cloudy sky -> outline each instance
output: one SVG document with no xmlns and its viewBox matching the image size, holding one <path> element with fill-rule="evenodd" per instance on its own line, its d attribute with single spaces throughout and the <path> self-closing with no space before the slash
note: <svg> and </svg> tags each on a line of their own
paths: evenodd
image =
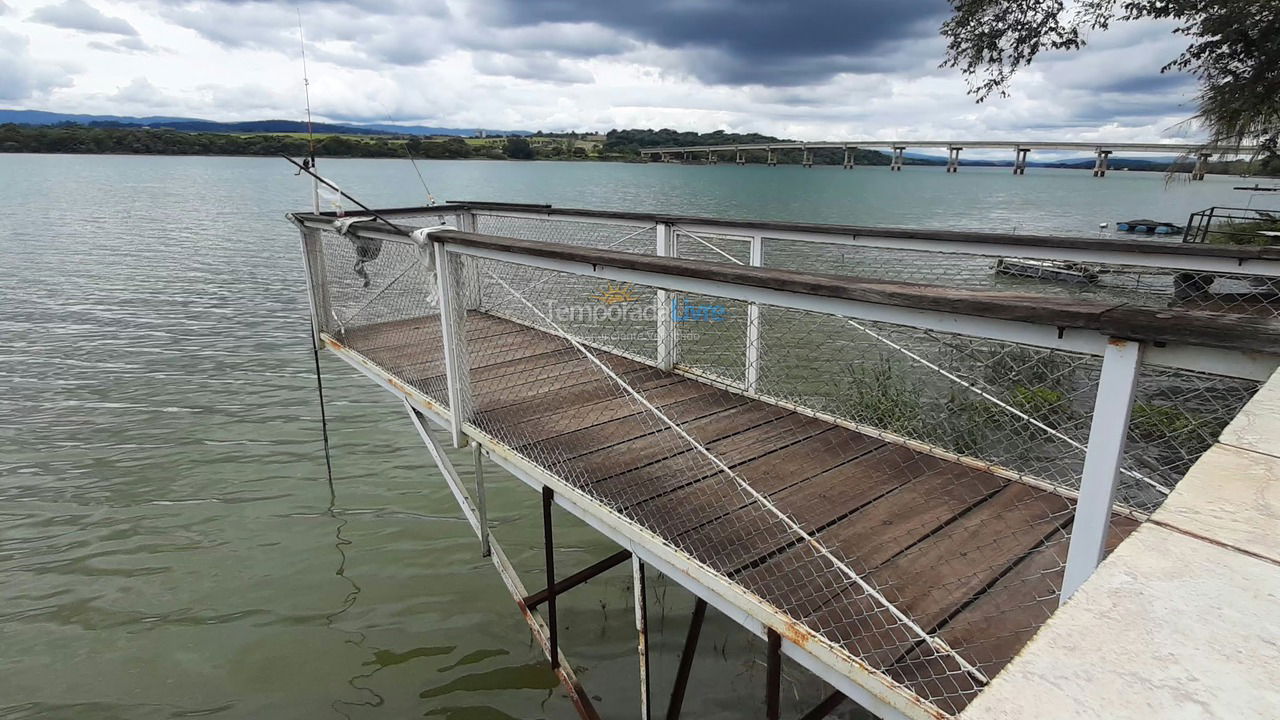
<svg viewBox="0 0 1280 720">
<path fill-rule="evenodd" d="M 1098 36 L 1079 54 L 1044 57 L 1015 80 L 1011 97 L 975 105 L 958 73 L 937 69 L 945 47 L 937 31 L 949 8 L 942 0 L 302 0 L 314 111 L 320 119 L 514 129 L 583 130 L 635 127 L 752 131 L 802 139 L 864 139 L 885 137 L 1150 140 L 1188 135 L 1175 125 L 1190 115 L 1195 86 L 1187 76 L 1160 76 L 1158 69 L 1186 45 L 1165 23 L 1126 23 Z M 296 4 L 238 0 L 0 0 L 0 107 L 124 115 L 176 115 L 225 120 L 303 117 L 303 105 Z"/>
</svg>

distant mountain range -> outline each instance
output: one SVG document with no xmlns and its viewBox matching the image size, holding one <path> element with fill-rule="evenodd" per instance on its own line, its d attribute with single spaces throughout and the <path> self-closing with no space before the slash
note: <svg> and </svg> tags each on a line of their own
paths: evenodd
<svg viewBox="0 0 1280 720">
<path fill-rule="evenodd" d="M 37 110 L 16 110 L 0 109 L 0 124 L 9 123 L 28 125 L 53 125 L 67 122 L 104 127 L 146 127 L 170 129 L 186 132 L 257 133 L 294 133 L 307 132 L 306 122 L 290 120 L 265 120 L 241 122 L 220 122 L 196 118 L 161 116 L 125 116 L 57 113 Z M 528 131 L 452 128 L 381 123 L 364 123 L 338 124 L 313 122 L 313 131 L 321 134 L 448 136 L 472 137 L 484 133 L 490 135 L 533 135 Z"/>
</svg>

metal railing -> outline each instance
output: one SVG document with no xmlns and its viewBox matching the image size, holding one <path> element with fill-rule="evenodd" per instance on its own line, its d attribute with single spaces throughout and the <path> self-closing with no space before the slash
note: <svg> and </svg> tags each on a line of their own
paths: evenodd
<svg viewBox="0 0 1280 720">
<path fill-rule="evenodd" d="M 1173 291 L 1126 290 L 1125 300 L 1051 284 L 1009 294 L 1004 277 L 963 266 L 968 259 L 1013 257 L 1105 264 L 1139 273 L 1208 272 L 1280 277 L 1280 255 L 1272 249 L 1130 243 L 720 221 L 473 204 L 383 214 L 401 226 L 455 225 L 407 236 L 375 221 L 335 230 L 332 218 L 300 214 L 317 332 L 446 409 L 455 443 L 478 436 L 648 533 L 706 571 L 757 594 L 784 616 L 940 708 L 958 710 L 1008 659 L 962 630 L 1008 623 L 995 640 L 1026 637 L 1088 577 L 1124 524 L 1147 517 L 1280 362 L 1280 326 L 1270 317 L 1168 309 Z M 977 600 L 948 604 L 988 589 L 1034 599 L 1035 609 L 997 612 Z M 863 524 L 872 510 L 898 513 L 870 534 Z M 948 278 L 947 287 L 901 282 Z"/>
</svg>

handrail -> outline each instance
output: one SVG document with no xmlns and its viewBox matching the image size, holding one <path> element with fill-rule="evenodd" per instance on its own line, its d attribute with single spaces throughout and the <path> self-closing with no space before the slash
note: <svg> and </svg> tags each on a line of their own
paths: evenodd
<svg viewBox="0 0 1280 720">
<path fill-rule="evenodd" d="M 918 228 L 901 228 L 764 220 L 745 220 L 640 212 L 557 207 L 550 205 L 467 201 L 463 200 L 428 208 L 389 208 L 376 210 L 379 214 L 390 217 L 399 214 L 421 214 L 428 212 L 485 211 L 513 211 L 655 223 L 659 222 L 712 226 L 745 230 L 805 232 L 831 235 L 858 236 L 965 243 L 985 243 L 1042 248 L 1058 248 L 1089 251 L 1176 255 L 1243 260 L 1280 260 L 1280 246 L 1250 246 L 1212 245 L 1146 240 L 1111 239 L 1070 236 L 1044 236 Z M 332 218 L 327 212 L 320 216 Z M 308 214 L 298 214 L 305 219 Z"/>
<path fill-rule="evenodd" d="M 1181 309 L 1157 309 L 1031 294 L 969 290 L 895 281 L 884 281 L 834 274 L 733 265 L 726 263 L 670 258 L 441 229 L 431 235 L 433 239 L 458 246 L 511 252 L 516 254 L 687 278 L 715 281 L 756 288 L 952 314 L 1041 324 L 1062 329 L 1080 329 L 1151 343 L 1173 343 L 1280 356 L 1280 321 L 1246 316 Z M 378 230 L 381 223 L 367 221 L 352 229 L 357 233 Z"/>
</svg>

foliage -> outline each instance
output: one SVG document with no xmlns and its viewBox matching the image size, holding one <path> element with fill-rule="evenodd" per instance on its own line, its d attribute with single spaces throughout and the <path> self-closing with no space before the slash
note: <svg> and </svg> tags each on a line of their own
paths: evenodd
<svg viewBox="0 0 1280 720">
<path fill-rule="evenodd" d="M 191 133 L 163 129 L 94 127 L 72 124 L 41 126 L 0 124 L 0 152 L 192 155 L 245 155 L 256 156 L 284 154 L 301 156 L 308 154 L 309 140 L 295 135 Z M 406 149 L 416 157 L 435 158 L 463 158 L 472 156 L 471 148 L 462 138 L 450 138 L 440 142 L 412 138 L 406 141 L 395 138 L 353 138 L 337 135 L 316 138 L 315 155 L 322 157 L 405 157 Z"/>
<path fill-rule="evenodd" d="M 1069 5 L 1062 0 L 949 0 L 955 12 L 941 27 L 949 45 L 943 67 L 959 67 L 970 79 L 970 91 L 981 101 L 996 93 L 1004 96 L 1009 82 L 1019 68 L 1027 66 L 1043 51 L 1081 49 L 1087 32 L 1106 30 L 1112 22 L 1145 19 L 1167 19 L 1180 23 L 1174 32 L 1189 38 L 1189 46 L 1161 70 L 1191 72 L 1200 82 L 1199 110 L 1194 119 L 1209 131 L 1209 146 L 1238 146 L 1257 141 L 1267 156 L 1276 156 L 1280 124 L 1280 1 L 1273 0 L 1080 0 Z"/>
<path fill-rule="evenodd" d="M 1198 439 L 1201 420 L 1177 407 L 1140 403 L 1135 403 L 1131 412 L 1130 429 L 1133 436 L 1140 441 L 1149 443 L 1165 441 L 1180 445 L 1196 445 Z"/>
<path fill-rule="evenodd" d="M 504 147 L 505 154 L 508 158 L 515 159 L 534 159 L 534 153 L 529 141 L 521 137 L 511 137 L 506 140 Z"/>
<path fill-rule="evenodd" d="M 1263 232 L 1280 232 L 1280 218 L 1254 221 L 1229 221 L 1215 225 L 1207 234 L 1206 241 L 1211 244 L 1224 245 L 1267 246 L 1280 244 L 1280 237 L 1261 234 Z"/>
<path fill-rule="evenodd" d="M 854 421 L 886 431 L 909 436 L 920 435 L 924 411 L 919 394 L 909 379 L 887 359 L 848 365 L 846 380 L 850 396 L 856 404 Z"/>
</svg>

